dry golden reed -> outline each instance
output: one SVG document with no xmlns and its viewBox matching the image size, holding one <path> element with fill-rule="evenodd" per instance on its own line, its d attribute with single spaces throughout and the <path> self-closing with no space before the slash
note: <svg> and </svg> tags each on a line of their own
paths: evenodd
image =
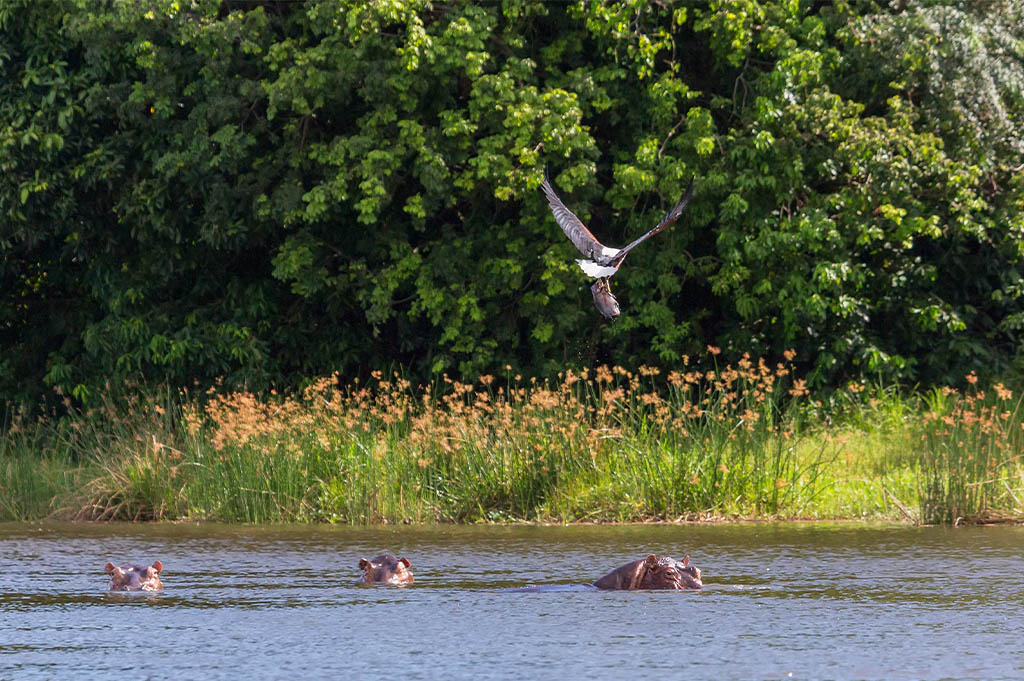
<svg viewBox="0 0 1024 681">
<path fill-rule="evenodd" d="M 396 373 L 373 372 L 368 381 L 326 375 L 289 394 L 229 391 L 217 386 L 202 395 L 140 400 L 126 409 L 104 408 L 50 425 L 64 449 L 50 459 L 65 480 L 53 481 L 54 466 L 23 465 L 0 470 L 0 492 L 31 488 L 46 500 L 8 494 L 0 517 L 19 518 L 49 513 L 95 519 L 208 519 L 251 522 L 298 521 L 362 523 L 456 521 L 635 521 L 719 517 L 893 517 L 930 522 L 951 522 L 1024 513 L 1024 469 L 1021 452 L 1024 435 L 1019 399 L 1002 383 L 982 392 L 974 375 L 966 377 L 967 392 L 947 388 L 909 397 L 857 383 L 817 400 L 804 379 L 794 376 L 792 352 L 779 363 L 745 355 L 733 364 L 719 365 L 720 349 L 709 347 L 706 368 L 684 356 L 677 368 L 603 366 L 561 372 L 550 380 L 524 379 L 511 368 L 467 383 L 442 374 L 435 384 L 416 388 Z M 4 443 L 21 442 L 21 459 L 40 461 L 39 447 L 20 423 Z M 49 471 L 50 479 L 37 481 L 35 471 Z"/>
</svg>

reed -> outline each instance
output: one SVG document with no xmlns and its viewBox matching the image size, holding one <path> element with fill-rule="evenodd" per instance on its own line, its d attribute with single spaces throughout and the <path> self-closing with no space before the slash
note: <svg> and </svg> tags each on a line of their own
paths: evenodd
<svg viewBox="0 0 1024 681">
<path fill-rule="evenodd" d="M 1014 398 L 1012 391 L 997 382 L 990 391 L 972 389 L 965 394 L 950 388 L 931 390 L 926 397 L 927 410 L 917 427 L 919 434 L 919 494 L 922 518 L 925 522 L 957 524 L 965 520 L 999 516 L 1007 509 L 1020 510 L 1024 468 L 1020 465 L 1024 452 L 1024 422 L 1022 418 L 1020 397 Z M 968 377 L 969 385 L 975 386 L 978 379 L 973 374 Z"/>
<path fill-rule="evenodd" d="M 202 395 L 137 392 L 133 401 L 30 425 L 16 422 L 0 443 L 0 519 L 52 517 L 100 520 L 158 520 L 203 519 L 236 522 L 326 522 L 363 523 L 517 521 L 637 521 L 724 518 L 882 518 L 949 523 L 1024 514 L 1021 405 L 1004 386 L 963 394 L 950 389 L 907 395 L 891 388 L 854 385 L 815 400 L 787 362 L 772 365 L 745 356 L 733 365 L 718 366 L 716 349 L 710 348 L 709 368 L 699 369 L 685 358 L 680 370 L 608 368 L 562 373 L 550 381 L 524 380 L 508 369 L 503 377 L 484 376 L 471 385 L 443 377 L 435 385 L 416 389 L 397 374 L 375 373 L 367 386 L 327 376 L 288 396 L 213 389 Z"/>
<path fill-rule="evenodd" d="M 32 520 L 46 517 L 59 512 L 57 505 L 61 500 L 69 499 L 77 488 L 80 480 L 95 473 L 80 465 L 67 446 L 65 423 L 56 425 L 37 423 L 5 434 L 0 440 L 0 520 Z"/>
</svg>

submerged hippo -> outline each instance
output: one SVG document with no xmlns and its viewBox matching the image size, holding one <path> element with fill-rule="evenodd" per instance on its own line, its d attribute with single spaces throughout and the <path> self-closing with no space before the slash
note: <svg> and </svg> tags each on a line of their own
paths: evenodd
<svg viewBox="0 0 1024 681">
<path fill-rule="evenodd" d="M 700 569 L 689 564 L 689 555 L 680 562 L 670 557 L 662 557 L 652 554 L 644 559 L 633 561 L 610 572 L 594 582 L 592 585 L 600 589 L 617 590 L 656 589 L 699 589 L 703 587 Z"/>
<path fill-rule="evenodd" d="M 105 572 L 111 576 L 109 591 L 151 591 L 162 590 L 163 586 L 159 578 L 159 574 L 163 567 L 161 561 L 157 560 L 151 566 L 127 565 L 118 567 L 111 562 L 106 563 Z"/>
<path fill-rule="evenodd" d="M 413 574 L 409 569 L 412 563 L 406 558 L 397 558 L 391 554 L 381 554 L 370 560 L 361 557 L 358 567 L 364 571 L 359 581 L 366 584 L 381 584 L 399 586 L 404 586 L 412 584 L 414 580 Z"/>
</svg>

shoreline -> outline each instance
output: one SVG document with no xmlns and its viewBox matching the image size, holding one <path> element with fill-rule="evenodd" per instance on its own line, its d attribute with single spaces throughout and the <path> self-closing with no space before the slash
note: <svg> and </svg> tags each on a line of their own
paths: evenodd
<svg viewBox="0 0 1024 681">
<path fill-rule="evenodd" d="M 602 367 L 590 374 L 562 374 L 557 382 L 497 382 L 489 376 L 472 385 L 450 381 L 437 393 L 378 376 L 374 385 L 341 385 L 337 376 L 316 380 L 299 394 L 206 393 L 201 400 L 164 391 L 55 420 L 16 425 L 0 438 L 0 520 L 105 520 L 376 525 L 508 523 L 577 524 L 709 524 L 790 521 L 898 522 L 908 524 L 1018 523 L 1024 519 L 1024 411 L 1004 385 L 962 392 L 949 388 L 904 396 L 897 390 L 856 385 L 816 400 L 782 363 L 773 368 L 746 359 L 738 367 L 682 373 Z"/>
<path fill-rule="evenodd" d="M 848 526 L 854 528 L 872 528 L 885 527 L 911 529 L 944 527 L 955 528 L 1024 527 L 1024 515 L 962 522 L 955 525 L 937 523 L 925 524 L 886 518 L 863 519 L 845 518 L 756 518 L 716 519 L 704 521 L 608 521 L 553 522 L 549 521 L 499 523 L 495 522 L 469 522 L 463 523 L 439 522 L 352 524 L 277 521 L 256 523 L 213 520 L 178 519 L 170 520 L 82 520 L 51 518 L 41 518 L 22 520 L 0 520 L 0 528 L 15 526 L 35 526 L 39 529 L 77 527 L 102 528 L 137 528 L 214 527 L 230 530 L 254 529 L 259 530 L 290 529 L 326 530 L 330 529 L 375 531 L 407 528 L 414 530 L 442 528 L 568 528 L 715 527 L 762 526 L 768 527 L 811 526 Z"/>
</svg>

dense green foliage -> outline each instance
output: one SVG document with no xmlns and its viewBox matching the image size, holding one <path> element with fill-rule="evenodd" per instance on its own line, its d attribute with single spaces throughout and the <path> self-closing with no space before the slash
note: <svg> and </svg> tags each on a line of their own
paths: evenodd
<svg viewBox="0 0 1024 681">
<path fill-rule="evenodd" d="M 833 384 L 857 375 L 928 383 L 959 380 L 969 370 L 1006 373 L 1020 358 L 1019 330 L 1024 324 L 1024 9 L 1016 0 L 883 2 L 773 0 L 504 2 L 144 0 L 135 2 L 1 0 L 0 13 L 0 399 L 36 402 L 50 387 L 88 403 L 125 380 L 188 385 L 224 377 L 229 385 L 282 386 L 337 369 L 348 375 L 398 364 L 423 381 L 440 371 L 472 376 L 509 364 L 530 375 L 598 361 L 667 364 L 710 344 L 732 355 L 776 356 L 793 347 L 813 384 Z M 635 252 L 614 283 L 625 314 L 609 325 L 593 310 L 586 282 L 537 189 L 546 163 L 562 196 L 607 244 L 619 245 L 650 227 L 696 174 L 698 191 L 684 220 Z"/>
</svg>

